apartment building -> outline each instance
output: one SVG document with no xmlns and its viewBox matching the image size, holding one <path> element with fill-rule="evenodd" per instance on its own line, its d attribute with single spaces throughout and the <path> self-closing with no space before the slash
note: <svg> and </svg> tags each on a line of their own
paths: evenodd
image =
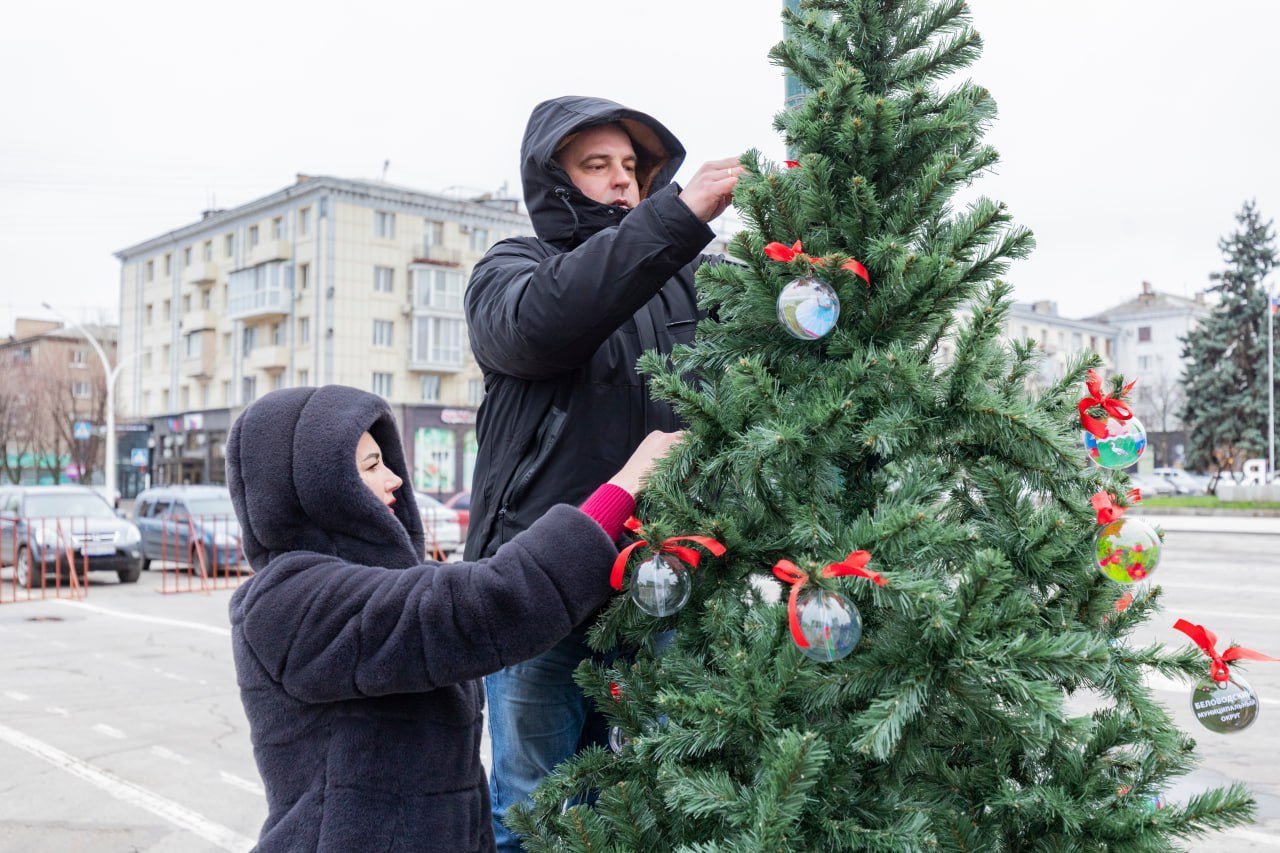
<svg viewBox="0 0 1280 853">
<path fill-rule="evenodd" d="M 1042 386 L 1058 381 L 1064 374 L 1068 361 L 1086 351 L 1098 355 L 1103 360 L 1103 372 L 1108 373 L 1115 369 L 1116 355 L 1119 342 L 1115 329 L 1100 321 L 1073 319 L 1061 316 L 1056 302 L 1049 300 L 1039 300 L 1031 303 L 1014 303 L 1008 314 L 1005 329 L 1005 338 L 1016 341 L 1032 339 L 1044 354 L 1035 383 Z"/>
<path fill-rule="evenodd" d="M 484 394 L 481 373 L 471 357 L 463 312 L 463 292 L 472 267 L 492 244 L 505 237 L 533 233 L 527 216 L 510 199 L 461 200 L 372 181 L 300 175 L 294 185 L 232 209 L 206 211 L 200 220 L 116 252 L 121 263 L 120 358 L 141 354 L 123 373 L 117 395 L 123 415 L 151 426 L 154 482 L 222 482 L 226 433 L 238 412 L 257 397 L 277 388 L 338 383 L 367 389 L 388 399 L 398 417 L 417 489 L 443 494 L 469 487 L 475 452 L 474 413 Z"/>
</svg>

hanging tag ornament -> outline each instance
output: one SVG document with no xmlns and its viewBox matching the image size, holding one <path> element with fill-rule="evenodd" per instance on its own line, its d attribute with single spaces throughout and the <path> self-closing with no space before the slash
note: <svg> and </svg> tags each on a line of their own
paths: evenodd
<svg viewBox="0 0 1280 853">
<path fill-rule="evenodd" d="M 1146 431 L 1124 400 L 1137 381 L 1125 385 L 1116 399 L 1102 392 L 1102 380 L 1093 369 L 1088 371 L 1086 385 L 1089 395 L 1081 399 L 1078 405 L 1086 448 L 1090 456 L 1099 466 L 1111 469 L 1121 469 L 1133 465 L 1144 452 L 1147 442 Z M 1099 411 L 1100 417 L 1089 413 Z"/>
<path fill-rule="evenodd" d="M 664 617 L 677 612 L 685 606 L 691 594 L 692 584 L 689 574 L 682 563 L 694 568 L 699 564 L 702 555 L 699 551 L 676 543 L 690 542 L 701 546 L 718 558 L 726 552 L 724 546 L 710 537 L 696 536 L 677 536 L 663 540 L 657 552 L 633 569 L 630 593 L 633 601 L 643 612 L 656 617 Z M 614 589 L 621 589 L 628 561 L 635 549 L 650 544 L 642 538 L 624 548 L 614 562 L 611 575 L 611 584 Z M 638 535 L 644 535 L 641 523 L 634 517 L 625 522 L 627 529 Z"/>
<path fill-rule="evenodd" d="M 776 309 L 779 322 L 790 335 L 803 340 L 815 340 L 824 337 L 836 326 L 840 313 L 839 297 L 829 283 L 813 275 L 813 267 L 826 265 L 824 258 L 814 258 L 802 252 L 802 243 L 798 240 L 790 246 L 773 241 L 764 247 L 765 255 L 776 262 L 787 263 L 798 260 L 808 262 L 810 274 L 793 280 L 784 287 L 777 298 Z M 871 281 L 866 267 L 856 260 L 850 259 L 839 265 L 863 279 L 869 287 Z"/>
<path fill-rule="evenodd" d="M 1193 688 L 1191 702 L 1197 721 L 1212 732 L 1226 734 L 1241 731 L 1253 724 L 1259 714 L 1260 706 L 1257 695 L 1241 676 L 1230 671 L 1226 662 L 1235 660 L 1276 661 L 1280 660 L 1247 648 L 1233 645 L 1220 655 L 1216 649 L 1217 636 L 1202 626 L 1180 619 L 1172 626 L 1190 637 L 1211 661 L 1210 676 L 1201 679 Z"/>
<path fill-rule="evenodd" d="M 1124 517 L 1125 508 L 1115 504 L 1109 492 L 1101 491 L 1092 496 L 1091 501 L 1097 512 L 1097 521 L 1101 526 L 1095 538 L 1095 559 L 1097 568 L 1111 580 L 1126 585 L 1141 582 L 1156 570 L 1160 559 L 1162 546 L 1158 533 L 1146 523 L 1136 518 Z M 1136 502 L 1140 500 L 1140 491 L 1132 490 L 1128 494 L 1129 501 Z"/>
<path fill-rule="evenodd" d="M 803 589 L 810 577 L 789 560 L 779 560 L 772 569 L 775 576 L 792 586 L 788 602 L 788 614 L 791 637 L 804 655 L 819 662 L 834 662 L 847 656 L 860 641 L 862 630 L 860 614 L 856 606 L 838 593 L 816 588 Z M 880 586 L 885 586 L 888 582 L 881 574 L 864 568 L 871 556 L 867 551 L 853 551 L 841 562 L 828 565 L 819 573 L 821 577 L 857 576 L 868 579 Z"/>
</svg>

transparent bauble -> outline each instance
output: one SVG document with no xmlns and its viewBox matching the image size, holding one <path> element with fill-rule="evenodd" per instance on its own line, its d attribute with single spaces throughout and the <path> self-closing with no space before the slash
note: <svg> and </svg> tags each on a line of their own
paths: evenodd
<svg viewBox="0 0 1280 853">
<path fill-rule="evenodd" d="M 620 725 L 614 725 L 609 729 L 608 736 L 608 745 L 612 752 L 617 753 L 621 753 L 623 749 L 631 743 L 631 737 L 624 731 Z"/>
<path fill-rule="evenodd" d="M 1084 436 L 1086 450 L 1095 463 L 1102 467 L 1110 469 L 1123 469 L 1135 464 L 1148 446 L 1146 432 L 1140 421 L 1135 417 L 1123 421 L 1109 416 L 1105 421 L 1106 436 L 1101 438 L 1086 430 Z"/>
<path fill-rule="evenodd" d="M 660 553 L 636 566 L 631 575 L 630 597 L 643 612 L 656 617 L 664 617 L 675 613 L 684 607 L 689 599 L 692 588 L 691 576 L 685 566 L 675 557 Z"/>
<path fill-rule="evenodd" d="M 826 335 L 835 327 L 840 311 L 840 302 L 835 290 L 823 280 L 812 277 L 804 277 L 792 281 L 782 289 L 776 303 L 778 320 L 791 335 L 802 340 L 816 340 Z"/>
<path fill-rule="evenodd" d="M 855 605 L 837 593 L 821 589 L 812 588 L 802 591 L 798 598 L 796 608 L 801 632 L 810 645 L 801 648 L 802 653 L 814 660 L 821 662 L 831 662 L 839 660 L 851 653 L 861 638 L 862 626 L 860 614 Z"/>
<path fill-rule="evenodd" d="M 1100 527 L 1095 542 L 1095 557 L 1097 566 L 1109 579 L 1122 584 L 1134 584 L 1147 579 L 1156 569 L 1161 555 L 1161 543 L 1158 535 L 1152 527 L 1139 519 L 1130 517 L 1122 517 Z"/>
<path fill-rule="evenodd" d="M 1202 678 L 1193 689 L 1191 702 L 1193 711 L 1199 723 L 1212 732 L 1226 734 L 1242 731 L 1254 723 L 1260 711 L 1260 705 L 1257 695 L 1241 676 L 1232 672 L 1227 680 L 1221 682 L 1209 677 Z"/>
</svg>

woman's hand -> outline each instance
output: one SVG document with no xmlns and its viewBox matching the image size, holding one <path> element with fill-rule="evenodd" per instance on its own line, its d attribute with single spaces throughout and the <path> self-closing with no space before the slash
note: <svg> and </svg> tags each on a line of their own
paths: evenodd
<svg viewBox="0 0 1280 853">
<path fill-rule="evenodd" d="M 643 490 L 656 462 L 668 454 L 672 448 L 682 440 L 684 435 L 684 431 L 670 432 L 653 431 L 645 438 L 619 472 L 607 482 L 627 490 L 634 498 Z"/>
</svg>

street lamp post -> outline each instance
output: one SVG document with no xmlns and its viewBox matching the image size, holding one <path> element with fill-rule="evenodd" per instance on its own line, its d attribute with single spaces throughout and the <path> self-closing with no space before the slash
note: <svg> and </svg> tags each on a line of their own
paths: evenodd
<svg viewBox="0 0 1280 853">
<path fill-rule="evenodd" d="M 107 500 L 114 502 L 116 493 L 117 473 L 117 438 L 115 428 L 114 385 L 124 364 L 133 358 L 142 355 L 142 351 L 120 360 L 112 367 L 105 352 L 93 334 L 55 309 L 48 302 L 41 302 L 42 306 L 51 312 L 69 326 L 77 330 L 88 340 L 101 361 L 106 378 L 106 431 L 104 477 Z"/>
<path fill-rule="evenodd" d="M 1268 479 L 1274 482 L 1275 478 L 1275 431 L 1274 376 L 1274 326 L 1275 304 L 1276 297 L 1271 294 L 1268 287 L 1266 311 L 1268 322 Z"/>
</svg>

